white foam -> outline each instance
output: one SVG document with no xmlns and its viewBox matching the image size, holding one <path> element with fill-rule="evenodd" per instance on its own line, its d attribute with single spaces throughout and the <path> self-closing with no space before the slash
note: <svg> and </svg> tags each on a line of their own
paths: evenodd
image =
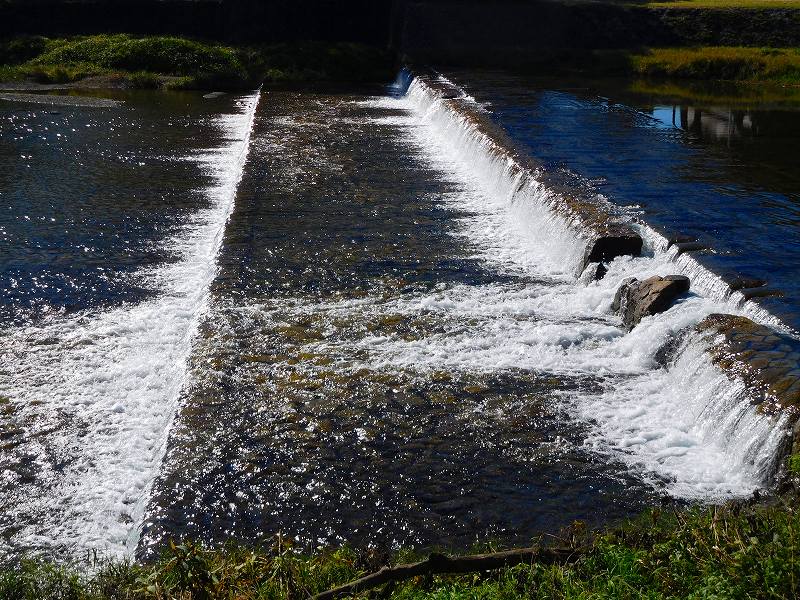
<svg viewBox="0 0 800 600">
<path fill-rule="evenodd" d="M 599 451 L 621 459 L 631 467 L 655 476 L 664 483 L 666 491 L 674 496 L 698 499 L 747 494 L 770 479 L 775 466 L 774 461 L 785 435 L 785 417 L 770 418 L 755 411 L 741 381 L 730 380 L 711 363 L 703 341 L 695 334 L 688 337 L 678 351 L 675 363 L 617 383 L 598 396 L 590 396 L 573 401 L 576 413 L 596 425 L 586 443 Z"/>
<path fill-rule="evenodd" d="M 405 98 L 372 100 L 370 106 L 407 110 L 407 118 L 392 118 L 405 132 L 409 143 L 434 167 L 461 185 L 459 190 L 442 198 L 442 203 L 462 215 L 457 233 L 469 242 L 474 254 L 499 271 L 520 276 L 518 283 L 453 287 L 409 298 L 317 306 L 320 311 L 401 314 L 413 318 L 435 315 L 436 332 L 411 340 L 386 335 L 368 335 L 352 342 L 353 355 L 367 350 L 366 365 L 423 370 L 444 368 L 483 372 L 511 369 L 593 378 L 601 392 L 564 392 L 564 404 L 591 427 L 587 446 L 626 464 L 664 491 L 678 497 L 707 499 L 746 494 L 769 483 L 784 433 L 783 423 L 755 410 L 740 383 L 729 379 L 711 363 L 704 349 L 707 341 L 698 334 L 688 335 L 675 362 L 666 367 L 656 361 L 658 350 L 682 332 L 688 331 L 708 314 L 718 312 L 747 315 L 757 321 L 780 327 L 778 319 L 729 290 L 723 281 L 690 256 L 667 248 L 667 241 L 644 224 L 635 224 L 646 243 L 642 258 L 621 257 L 613 261 L 604 280 L 587 284 L 575 278 L 575 267 L 586 245 L 573 220 L 555 213 L 549 190 L 536 180 L 537 174 L 526 174 L 465 116 L 454 110 L 421 80 L 413 81 Z M 610 309 L 614 293 L 624 278 L 685 273 L 692 281 L 691 294 L 660 315 L 646 318 L 628 334 Z"/>
<path fill-rule="evenodd" d="M 199 320 L 206 308 L 208 289 L 217 269 L 215 261 L 248 152 L 249 138 L 260 93 L 239 100 L 239 113 L 221 116 L 216 122 L 230 142 L 197 158 L 213 176 L 214 184 L 207 191 L 211 206 L 200 212 L 173 242 L 182 259 L 150 274 L 160 292 L 156 299 L 99 313 L 52 319 L 44 325 L 5 332 L 1 357 L 0 389 L 38 430 L 55 429 L 41 440 L 41 451 L 70 457 L 63 475 L 51 472 L 53 488 L 45 489 L 39 497 L 24 499 L 16 509 L 20 529 L 14 540 L 28 546 L 71 548 L 77 551 L 95 547 L 112 556 L 134 551 L 138 538 L 138 528 L 152 483 L 164 454 L 167 436 L 187 370 L 187 361 Z M 24 515 L 35 515 L 34 521 L 25 521 Z"/>
</svg>

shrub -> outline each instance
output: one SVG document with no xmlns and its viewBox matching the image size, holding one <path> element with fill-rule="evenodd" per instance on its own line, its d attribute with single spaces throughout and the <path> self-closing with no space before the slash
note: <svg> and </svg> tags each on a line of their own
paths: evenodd
<svg viewBox="0 0 800 600">
<path fill-rule="evenodd" d="M 11 65 L 16 65 L 21 64 L 38 56 L 45 50 L 47 43 L 46 38 L 39 36 L 20 36 L 4 42 L 0 42 L 0 64 Z"/>
<path fill-rule="evenodd" d="M 729 47 L 702 47 L 698 48 L 669 48 L 653 49 L 645 53 L 632 56 L 633 71 L 637 74 L 654 77 L 670 77 L 703 80 L 718 80 L 800 82 L 800 52 L 796 49 L 789 49 Z"/>
</svg>

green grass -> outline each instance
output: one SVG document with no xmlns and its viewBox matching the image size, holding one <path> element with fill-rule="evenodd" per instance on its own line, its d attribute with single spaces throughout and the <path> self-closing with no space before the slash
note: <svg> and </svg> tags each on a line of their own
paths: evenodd
<svg viewBox="0 0 800 600">
<path fill-rule="evenodd" d="M 692 509 L 678 512 L 655 510 L 628 524 L 599 534 L 588 533 L 579 523 L 564 533 L 561 542 L 589 548 L 575 564 L 564 566 L 521 565 L 492 572 L 417 578 L 396 586 L 387 597 L 405 600 L 500 600 L 516 598 L 547 599 L 681 599 L 796 598 L 800 592 L 800 515 L 790 506 L 777 507 Z M 288 544 L 282 542 L 258 551 L 233 546 L 215 551 L 191 544 L 173 545 L 154 564 L 107 563 L 90 575 L 82 575 L 78 567 L 63 568 L 40 562 L 23 562 L 18 568 L 0 571 L 0 597 L 11 600 L 54 598 L 67 600 L 154 599 L 224 599 L 229 600 L 284 599 L 297 600 L 346 582 L 382 566 L 385 556 L 345 549 L 305 556 L 295 553 Z M 412 558 L 407 554 L 393 557 L 393 562 Z"/>
<path fill-rule="evenodd" d="M 630 55 L 631 67 L 634 74 L 647 77 L 678 78 L 702 80 L 723 80 L 757 82 L 769 82 L 792 85 L 800 85 L 800 49 L 792 48 L 703 47 L 697 48 L 658 48 Z"/>
<path fill-rule="evenodd" d="M 70 83 L 92 76 L 115 76 L 134 87 L 157 87 L 164 85 L 175 87 L 206 89 L 238 89 L 254 87 L 264 82 L 325 81 L 385 81 L 393 76 L 394 61 L 388 53 L 368 46 L 344 43 L 327 44 L 310 42 L 242 48 L 172 36 L 139 36 L 118 34 L 84 36 L 60 39 L 37 37 L 20 37 L 0 43 L 0 80 L 11 81 L 30 80 L 41 83 Z"/>
</svg>

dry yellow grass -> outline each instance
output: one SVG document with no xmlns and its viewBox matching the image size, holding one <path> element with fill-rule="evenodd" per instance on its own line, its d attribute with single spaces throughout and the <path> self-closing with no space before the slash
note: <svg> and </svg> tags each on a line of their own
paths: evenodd
<svg viewBox="0 0 800 600">
<path fill-rule="evenodd" d="M 645 76 L 684 78 L 702 80 L 721 80 L 763 82 L 771 82 L 789 85 L 800 85 L 800 49 L 796 48 L 705 47 L 693 48 L 657 48 L 631 57 L 634 73 Z"/>
<path fill-rule="evenodd" d="M 796 0 L 664 0 L 660 1 L 649 2 L 645 5 L 649 7 L 666 8 L 753 8 L 762 9 L 785 8 L 800 9 L 800 1 Z"/>
</svg>

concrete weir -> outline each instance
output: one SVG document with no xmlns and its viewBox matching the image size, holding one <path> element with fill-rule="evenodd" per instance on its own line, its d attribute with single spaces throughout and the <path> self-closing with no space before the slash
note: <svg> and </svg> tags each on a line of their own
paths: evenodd
<svg viewBox="0 0 800 600">
<path fill-rule="evenodd" d="M 546 173 L 542 166 L 514 141 L 508 135 L 504 130 L 490 119 L 463 90 L 445 78 L 429 71 L 415 74 L 416 79 L 438 97 L 448 110 L 470 130 L 470 135 L 478 139 L 487 152 L 506 162 L 507 177 L 517 182 L 512 195 L 533 184 L 538 185 L 545 184 L 549 193 L 542 196 L 549 209 L 565 220 L 578 236 L 585 240 L 586 246 L 583 256 L 576 266 L 578 276 L 591 264 L 606 263 L 619 256 L 639 256 L 644 242 L 638 232 L 629 224 L 613 214 L 611 206 L 596 199 L 580 197 L 571 189 L 557 180 L 555 175 Z M 598 268 L 593 271 L 593 278 L 601 278 L 606 269 Z"/>
<path fill-rule="evenodd" d="M 759 411 L 782 418 L 791 432 L 791 444 L 785 444 L 784 454 L 800 452 L 800 340 L 757 323 L 746 317 L 727 314 L 711 314 L 696 326 L 696 331 L 707 336 L 709 341 L 707 350 L 715 364 L 731 379 L 741 381 L 747 389 L 752 402 L 758 406 Z"/>
<path fill-rule="evenodd" d="M 697 325 L 697 331 L 720 335 L 708 349 L 715 363 L 731 376 L 740 378 L 747 384 L 754 401 L 766 410 L 790 410 L 796 413 L 800 407 L 800 341 L 787 335 L 779 333 L 746 317 L 726 314 L 711 314 Z"/>
<path fill-rule="evenodd" d="M 560 173 L 547 170 L 490 118 L 490 113 L 461 88 L 438 73 L 422 71 L 413 78 L 407 94 L 437 137 L 445 141 L 471 176 L 475 177 L 514 219 L 525 208 L 526 235 L 544 237 L 549 256 L 576 272 L 583 284 L 613 272 L 617 278 L 621 268 L 613 259 L 622 256 L 640 256 L 648 225 L 636 226 L 604 198 L 576 190 Z M 698 389 L 681 400 L 696 417 L 693 426 L 703 439 L 711 439 L 757 470 L 762 485 L 769 485 L 790 446 L 785 440 L 800 440 L 797 415 L 800 404 L 800 341 L 744 317 L 703 313 L 683 328 L 685 344 L 675 347 L 677 354 L 667 367 L 669 381 L 681 388 L 689 382 Z M 663 236 L 663 247 L 656 243 L 655 254 L 676 274 L 625 280 L 612 307 L 621 317 L 628 335 L 636 335 L 641 320 L 668 312 L 685 294 L 706 295 L 729 305 L 731 313 L 742 311 L 758 319 L 763 312 L 767 323 L 771 316 L 748 300 L 760 294 L 772 293 L 763 281 L 738 275 L 723 277 L 696 260 L 694 255 L 708 249 L 702 242 L 684 235 Z M 725 421 L 724 431 L 714 425 Z M 651 318 L 643 330 L 654 325 Z"/>
</svg>

